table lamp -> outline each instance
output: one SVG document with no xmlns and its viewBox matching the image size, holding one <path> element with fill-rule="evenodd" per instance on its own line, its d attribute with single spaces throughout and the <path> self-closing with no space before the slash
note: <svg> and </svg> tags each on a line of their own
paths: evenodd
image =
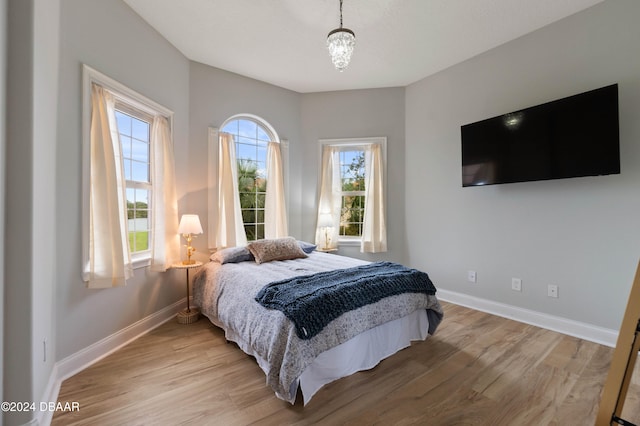
<svg viewBox="0 0 640 426">
<path fill-rule="evenodd" d="M 325 240 L 325 244 L 323 250 L 329 250 L 329 245 L 330 239 L 328 235 L 329 228 L 333 227 L 333 222 L 331 213 L 321 213 L 319 218 L 318 225 L 319 228 L 324 229 Z"/>
<path fill-rule="evenodd" d="M 182 263 L 186 265 L 193 264 L 196 262 L 191 259 L 193 252 L 197 250 L 191 246 L 192 239 L 194 234 L 199 234 L 204 233 L 198 215 L 194 214 L 184 214 L 181 218 L 179 226 L 178 231 L 186 240 L 187 244 L 185 246 L 187 249 L 187 260 L 184 260 Z"/>
</svg>

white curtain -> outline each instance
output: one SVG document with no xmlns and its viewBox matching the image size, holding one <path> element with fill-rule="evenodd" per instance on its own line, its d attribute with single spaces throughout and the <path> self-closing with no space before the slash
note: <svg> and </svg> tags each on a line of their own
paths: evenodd
<svg viewBox="0 0 640 426">
<path fill-rule="evenodd" d="M 370 144 L 365 150 L 365 205 L 361 246 L 361 252 L 365 252 L 374 253 L 387 251 L 387 246 L 384 193 L 383 176 L 383 163 L 380 144 Z"/>
<path fill-rule="evenodd" d="M 152 229 L 152 238 L 151 271 L 164 271 L 170 266 L 180 260 L 180 243 L 178 231 L 178 213 L 175 183 L 175 169 L 173 147 L 168 120 L 161 116 L 156 116 L 153 121 L 151 132 L 151 142 L 153 161 L 152 177 L 153 187 L 151 207 Z"/>
<path fill-rule="evenodd" d="M 219 147 L 218 164 L 218 201 L 217 205 L 218 213 L 218 218 L 215 230 L 215 247 L 219 249 L 227 247 L 239 246 L 243 246 L 247 244 L 240 206 L 237 175 L 237 164 L 235 150 L 235 145 L 233 136 L 227 133 L 220 133 L 218 143 Z"/>
<path fill-rule="evenodd" d="M 339 162 L 339 148 L 335 146 L 325 145 L 323 148 L 322 156 L 320 198 L 319 199 L 315 243 L 320 247 L 337 248 L 338 244 L 341 204 L 341 184 Z M 320 226 L 325 222 L 324 217 L 330 218 L 331 227 Z"/>
<path fill-rule="evenodd" d="M 288 229 L 283 174 L 283 165 L 280 147 L 280 143 L 276 142 L 269 142 L 267 150 L 267 181 L 265 205 L 265 238 L 278 238 L 288 236 Z"/>
<path fill-rule="evenodd" d="M 129 246 L 126 206 L 126 189 L 123 170 L 123 162 L 115 116 L 114 101 L 112 95 L 97 84 L 92 84 L 91 102 L 90 147 L 90 196 L 89 260 L 84 270 L 83 278 L 89 288 L 105 288 L 125 285 L 127 279 L 133 275 Z"/>
</svg>

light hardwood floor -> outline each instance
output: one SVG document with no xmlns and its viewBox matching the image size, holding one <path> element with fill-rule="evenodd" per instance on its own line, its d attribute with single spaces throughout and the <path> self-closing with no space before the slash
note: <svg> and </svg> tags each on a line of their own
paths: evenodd
<svg viewBox="0 0 640 426">
<path fill-rule="evenodd" d="M 435 335 L 388 358 L 373 369 L 333 382 L 320 390 L 305 408 L 299 399 L 294 406 L 277 399 L 265 383 L 264 375 L 255 362 L 235 345 L 226 343 L 222 332 L 206 319 L 184 326 L 170 321 L 64 382 L 59 393 L 59 402 L 79 402 L 80 410 L 75 412 L 56 412 L 52 425 L 303 425 L 307 424 L 400 425 L 591 425 L 594 421 L 613 349 L 550 331 L 443 302 L 446 317 Z M 636 369 L 622 418 L 640 424 L 640 373 Z"/>
</svg>

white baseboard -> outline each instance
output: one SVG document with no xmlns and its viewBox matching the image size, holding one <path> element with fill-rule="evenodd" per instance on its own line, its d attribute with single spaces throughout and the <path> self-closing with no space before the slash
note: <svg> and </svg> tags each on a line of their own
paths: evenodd
<svg viewBox="0 0 640 426">
<path fill-rule="evenodd" d="M 156 312 L 105 338 L 63 359 L 56 364 L 58 371 L 58 377 L 62 381 L 72 376 L 119 349 L 132 341 L 156 328 L 172 318 L 182 309 L 186 307 L 186 298 Z"/>
<path fill-rule="evenodd" d="M 41 400 L 46 403 L 51 402 L 56 402 L 60 387 L 62 381 L 58 379 L 58 372 L 57 363 L 53 367 L 47 386 Z M 39 411 L 40 406 L 37 406 L 38 410 L 35 417 L 30 424 L 39 425 L 48 425 L 51 423 L 54 412 L 52 411 Z"/>
<path fill-rule="evenodd" d="M 186 307 L 187 303 L 185 298 L 154 313 L 121 330 L 61 360 L 54 365 L 47 388 L 41 401 L 57 402 L 60 387 L 63 381 L 83 370 L 136 339 L 172 319 L 178 312 Z M 34 424 L 43 425 L 50 425 L 53 415 L 53 411 L 39 411 L 36 416 Z"/>
<path fill-rule="evenodd" d="M 611 347 L 615 347 L 618 335 L 618 331 L 604 328 L 548 314 L 509 305 L 460 293 L 442 289 L 438 289 L 437 296 L 441 300 L 517 321 L 547 329 L 607 346 Z"/>
</svg>

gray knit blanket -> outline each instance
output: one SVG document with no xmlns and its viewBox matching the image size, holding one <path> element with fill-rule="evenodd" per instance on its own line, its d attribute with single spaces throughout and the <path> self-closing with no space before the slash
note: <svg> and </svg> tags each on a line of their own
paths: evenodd
<svg viewBox="0 0 640 426">
<path fill-rule="evenodd" d="M 323 330 L 326 325 L 346 312 L 374 303 L 384 298 L 405 293 L 423 293 L 427 295 L 435 295 L 436 289 L 426 273 L 391 262 L 376 262 L 370 264 L 344 269 L 322 272 L 311 275 L 293 277 L 265 285 L 254 299 L 266 308 L 279 310 L 294 323 L 297 335 L 301 339 L 310 339 Z"/>
</svg>

